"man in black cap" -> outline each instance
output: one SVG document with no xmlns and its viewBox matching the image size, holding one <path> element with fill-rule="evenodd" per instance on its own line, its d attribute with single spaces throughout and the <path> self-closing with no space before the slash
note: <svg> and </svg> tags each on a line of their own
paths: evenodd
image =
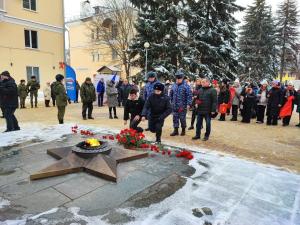
<svg viewBox="0 0 300 225">
<path fill-rule="evenodd" d="M 63 75 L 59 74 L 57 75 L 56 76 L 56 82 L 53 83 L 53 93 L 55 97 L 56 101 L 56 105 L 58 110 L 58 116 L 59 124 L 63 124 L 64 122 L 65 109 L 67 105 L 68 99 L 68 97 L 66 93 L 66 90 L 63 83 L 64 77 Z"/>
<path fill-rule="evenodd" d="M 94 86 L 91 80 L 91 78 L 87 77 L 85 81 L 81 86 L 80 93 L 82 104 L 83 102 L 82 109 L 82 114 L 83 120 L 86 120 L 86 113 L 88 110 L 88 119 L 94 119 L 92 116 L 93 106 L 93 102 L 96 101 L 96 91 Z"/>
<path fill-rule="evenodd" d="M 37 81 L 35 76 L 31 76 L 31 80 L 27 83 L 27 92 L 31 94 L 30 95 L 31 108 L 33 108 L 33 99 L 34 97 L 35 108 L 37 108 L 38 96 L 38 90 L 40 89 L 40 85 L 38 81 Z"/>
<path fill-rule="evenodd" d="M 160 83 L 156 83 L 154 86 L 154 92 L 148 99 L 145 104 L 142 114 L 142 121 L 146 121 L 146 116 L 148 116 L 149 123 L 149 127 L 150 131 L 156 134 L 156 141 L 159 145 L 161 142 L 162 128 L 164 124 L 164 120 L 172 113 L 172 107 L 170 102 L 170 98 L 166 95 L 164 93 L 164 85 Z M 150 112 L 150 115 L 147 113 Z"/>
<path fill-rule="evenodd" d="M 1 73 L 0 92 L 0 96 L 1 108 L 2 108 L 7 125 L 7 129 L 5 132 L 17 131 L 21 129 L 20 128 L 18 124 L 18 122 L 14 114 L 15 111 L 18 107 L 18 89 L 14 79 L 11 77 L 9 71 L 5 71 Z"/>
</svg>

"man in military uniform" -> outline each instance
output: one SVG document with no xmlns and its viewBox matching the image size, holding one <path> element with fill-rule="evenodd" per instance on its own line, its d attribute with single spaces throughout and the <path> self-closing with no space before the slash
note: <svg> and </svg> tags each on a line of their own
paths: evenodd
<svg viewBox="0 0 300 225">
<path fill-rule="evenodd" d="M 30 93 L 31 108 L 33 108 L 33 98 L 35 98 L 35 106 L 37 109 L 37 104 L 38 92 L 39 88 L 40 90 L 40 85 L 38 81 L 37 81 L 35 76 L 32 76 L 30 81 L 28 82 L 27 87 L 27 92 Z"/>
<path fill-rule="evenodd" d="M 179 134 L 179 125 L 181 124 L 182 129 L 181 136 L 185 136 L 186 132 L 187 123 L 186 122 L 186 118 L 187 112 L 192 104 L 192 92 L 190 86 L 184 80 L 184 73 L 181 69 L 175 74 L 176 78 L 176 82 L 172 87 L 171 91 L 170 92 L 170 96 L 173 112 L 173 123 L 174 129 L 173 133 L 170 134 L 170 136 L 178 136 Z"/>
<path fill-rule="evenodd" d="M 20 102 L 20 108 L 23 109 L 21 108 L 26 108 L 25 106 L 25 102 L 27 95 L 28 97 L 27 88 L 25 84 L 25 80 L 22 79 L 20 82 L 20 84 L 18 86 L 18 94 Z"/>
<path fill-rule="evenodd" d="M 68 99 L 66 92 L 66 90 L 63 83 L 64 77 L 63 75 L 59 74 L 57 75 L 56 76 L 56 82 L 53 83 L 53 93 L 55 96 L 56 100 L 56 104 L 58 111 L 58 118 L 59 124 L 63 124 L 64 122 L 65 109 L 67 105 Z"/>
<path fill-rule="evenodd" d="M 88 119 L 94 119 L 92 116 L 93 106 L 93 102 L 96 101 L 96 91 L 94 86 L 91 80 L 91 78 L 87 77 L 85 81 L 81 86 L 80 91 L 81 100 L 83 104 L 82 107 L 82 116 L 85 121 L 86 119 L 86 113 L 88 110 Z"/>
</svg>

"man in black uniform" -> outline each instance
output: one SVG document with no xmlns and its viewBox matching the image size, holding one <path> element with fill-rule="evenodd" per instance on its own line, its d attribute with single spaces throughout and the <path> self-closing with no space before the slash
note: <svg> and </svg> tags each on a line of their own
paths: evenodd
<svg viewBox="0 0 300 225">
<path fill-rule="evenodd" d="M 0 92 L 0 97 L 1 107 L 3 110 L 4 116 L 6 120 L 7 125 L 7 129 L 5 132 L 17 131 L 21 129 L 20 128 L 18 124 L 18 122 L 14 114 L 16 110 L 18 107 L 18 89 L 14 79 L 11 77 L 9 71 L 5 71 L 1 73 Z"/>
<path fill-rule="evenodd" d="M 143 132 L 143 130 L 140 126 L 139 128 L 138 126 L 141 121 L 141 116 L 144 105 L 144 100 L 138 97 L 137 93 L 139 92 L 135 89 L 132 89 L 129 94 L 129 98 L 126 102 L 124 108 L 124 125 L 127 125 L 127 121 L 128 121 L 130 117 L 130 129 L 131 128 L 138 131 L 139 132 Z"/>
<path fill-rule="evenodd" d="M 151 132 L 156 134 L 156 143 L 160 144 L 161 142 L 162 128 L 164 124 L 164 120 L 172 113 L 172 107 L 170 102 L 170 98 L 165 94 L 164 93 L 164 85 L 160 83 L 156 83 L 154 86 L 154 92 L 148 99 L 145 104 L 142 114 L 142 121 L 146 121 L 146 116 L 148 116 L 150 111 L 150 116 L 148 117 L 149 121 L 149 128 Z"/>
</svg>

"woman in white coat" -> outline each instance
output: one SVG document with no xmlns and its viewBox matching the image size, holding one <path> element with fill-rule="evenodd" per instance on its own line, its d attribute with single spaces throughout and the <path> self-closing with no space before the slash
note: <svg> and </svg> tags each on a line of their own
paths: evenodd
<svg viewBox="0 0 300 225">
<path fill-rule="evenodd" d="M 45 105 L 46 107 L 50 107 L 49 103 L 50 105 L 51 95 L 51 89 L 50 82 L 48 82 L 47 81 L 46 86 L 43 91 L 44 95 Z"/>
</svg>

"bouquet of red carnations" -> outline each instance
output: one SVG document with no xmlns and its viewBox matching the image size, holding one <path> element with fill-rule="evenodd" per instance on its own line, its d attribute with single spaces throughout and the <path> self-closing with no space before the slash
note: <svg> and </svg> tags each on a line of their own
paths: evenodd
<svg viewBox="0 0 300 225">
<path fill-rule="evenodd" d="M 139 148 L 145 143 L 145 139 L 144 141 L 145 135 L 142 133 L 140 133 L 133 129 L 123 129 L 117 136 L 116 134 L 116 138 L 118 142 L 118 143 L 130 148 L 130 147 Z"/>
</svg>

